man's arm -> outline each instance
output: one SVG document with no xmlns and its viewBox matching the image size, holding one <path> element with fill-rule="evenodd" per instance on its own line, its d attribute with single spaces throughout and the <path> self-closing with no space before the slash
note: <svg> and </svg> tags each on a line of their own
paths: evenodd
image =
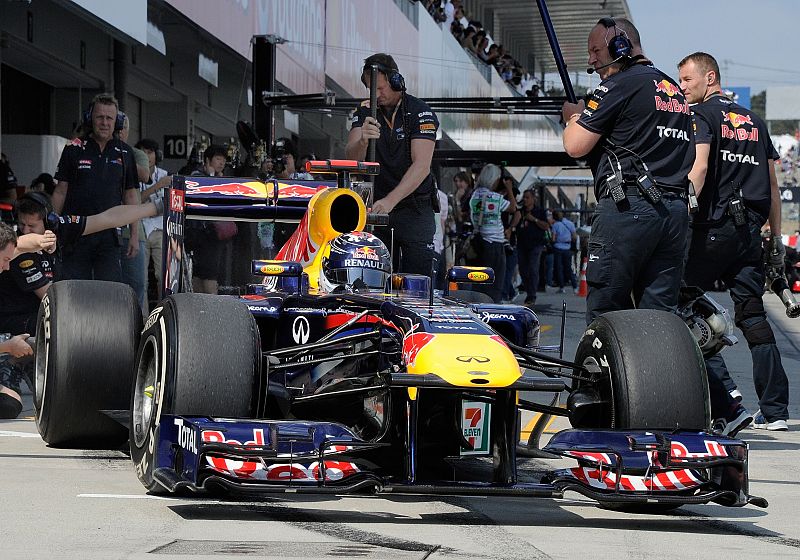
<svg viewBox="0 0 800 560">
<path fill-rule="evenodd" d="M 139 221 L 138 218 L 130 223 L 130 238 L 126 257 L 130 259 L 135 257 L 138 253 L 139 249 Z M 125 205 L 134 205 L 139 206 L 141 203 L 140 191 L 136 188 L 129 188 L 124 193 L 124 201 Z"/>
<path fill-rule="evenodd" d="M 368 143 L 370 139 L 377 139 L 380 135 L 380 130 L 376 120 L 369 116 L 364 118 L 364 123 L 360 126 L 353 126 L 348 134 L 348 139 L 345 151 L 346 158 L 352 160 L 365 161 L 367 154 Z"/>
<path fill-rule="evenodd" d="M 34 292 L 39 299 L 41 300 L 44 296 L 49 288 L 52 284 L 52 282 L 48 282 L 47 284 L 41 287 L 34 290 Z"/>
<path fill-rule="evenodd" d="M 689 180 L 693 183 L 696 196 L 699 197 L 703 188 L 708 168 L 708 160 L 710 152 L 710 144 L 696 144 L 695 147 L 696 155 L 694 163 L 689 175 Z"/>
<path fill-rule="evenodd" d="M 23 333 L 12 337 L 8 340 L 4 342 L 0 342 L 0 353 L 8 353 L 15 358 L 20 358 L 25 356 L 29 356 L 33 354 L 33 350 L 27 342 L 27 338 L 31 337 L 29 333 Z"/>
<path fill-rule="evenodd" d="M 562 117 L 565 123 L 565 128 L 563 134 L 563 143 L 566 153 L 572 157 L 578 158 L 587 155 L 594 147 L 600 141 L 601 135 L 575 124 L 579 119 L 585 108 L 583 100 L 575 104 L 567 102 L 562 106 Z"/>
<path fill-rule="evenodd" d="M 43 234 L 35 234 L 33 233 L 20 236 L 17 240 L 17 245 L 14 252 L 14 257 L 26 253 L 42 251 L 52 253 L 55 248 L 56 240 L 56 236 L 52 231 L 48 230 Z"/>
<path fill-rule="evenodd" d="M 64 181 L 58 181 L 54 191 L 51 198 L 54 212 L 58 214 L 62 213 L 65 201 L 68 188 L 68 183 Z"/>
<path fill-rule="evenodd" d="M 506 194 L 505 198 L 510 203 L 504 211 L 510 213 L 515 213 L 518 208 L 515 195 L 514 194 L 512 186 L 506 186 Z"/>
<path fill-rule="evenodd" d="M 435 146 L 435 141 L 421 138 L 413 138 L 411 142 L 411 157 L 412 163 L 397 186 L 385 197 L 374 202 L 371 211 L 375 213 L 389 213 L 402 200 L 414 191 L 429 174 L 433 154 Z"/>
<path fill-rule="evenodd" d="M 138 224 L 138 220 L 142 218 L 156 216 L 158 212 L 154 203 L 148 202 L 149 203 L 132 205 L 128 204 L 113 207 L 101 213 L 86 217 L 86 225 L 82 235 L 87 235 L 111 228 L 120 227 L 133 222 Z M 133 233 L 131 239 L 131 244 L 133 239 Z"/>
<path fill-rule="evenodd" d="M 164 188 L 170 184 L 172 180 L 172 176 L 169 175 L 164 177 L 145 190 L 141 192 L 140 199 L 142 203 L 148 202 L 151 195 L 157 192 L 161 189 Z"/>
<path fill-rule="evenodd" d="M 780 192 L 776 175 L 775 166 L 776 162 L 771 160 L 769 167 L 771 198 L 771 203 L 769 216 L 770 232 L 773 237 L 781 238 L 781 204 Z"/>
</svg>

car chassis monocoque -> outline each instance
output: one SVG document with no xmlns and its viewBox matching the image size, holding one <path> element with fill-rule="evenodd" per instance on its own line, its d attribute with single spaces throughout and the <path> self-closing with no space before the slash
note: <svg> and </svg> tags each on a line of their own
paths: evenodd
<svg viewBox="0 0 800 560">
<path fill-rule="evenodd" d="M 319 282 L 322 261 L 333 237 L 362 230 L 372 219 L 350 175 L 377 173 L 375 163 L 329 161 L 312 163 L 314 173 L 337 173 L 336 181 L 251 181 L 229 178 L 175 177 L 164 217 L 164 297 L 143 324 L 133 292 L 123 285 L 92 281 L 56 282 L 40 306 L 36 358 L 36 416 L 41 437 L 52 446 L 115 446 L 129 439 L 131 455 L 138 477 L 151 493 L 213 491 L 343 493 L 364 492 L 560 496 L 569 489 L 608 505 L 667 508 L 713 501 L 727 506 L 766 505 L 766 500 L 748 495 L 747 443 L 710 432 L 707 383 L 701 352 L 684 322 L 671 313 L 641 310 L 620 311 L 600 316 L 583 334 L 574 361 L 566 361 L 539 344 L 540 321 L 528 307 L 488 303 L 465 285 L 493 282 L 491 268 L 454 266 L 447 275 L 449 289 L 434 293 L 427 276 L 393 273 L 384 292 L 323 291 Z M 192 294 L 184 243 L 186 220 L 268 220 L 300 222 L 275 261 L 253 260 L 251 273 L 263 278 L 238 295 Z M 553 435 L 545 447 L 538 448 L 539 423 L 527 444 L 519 444 L 521 410 L 569 417 L 573 427 Z M 547 472 L 535 483 L 518 480 L 518 460 L 529 456 L 574 458 L 576 466 Z M 527 398 L 529 392 L 544 392 L 546 405 Z M 558 406 L 552 395 L 566 394 L 566 406 Z"/>
</svg>

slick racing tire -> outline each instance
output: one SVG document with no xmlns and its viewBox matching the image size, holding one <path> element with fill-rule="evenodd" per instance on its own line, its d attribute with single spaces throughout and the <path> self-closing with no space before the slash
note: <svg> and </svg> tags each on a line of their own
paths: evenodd
<svg viewBox="0 0 800 560">
<path fill-rule="evenodd" d="M 37 427 L 43 440 L 53 447 L 117 448 L 127 440 L 128 428 L 101 411 L 128 411 L 139 334 L 142 324 L 142 314 L 134 292 L 128 285 L 114 282 L 82 280 L 67 280 L 52 284 L 42 300 L 37 319 L 35 396 L 34 401 Z"/>
<path fill-rule="evenodd" d="M 599 382 L 592 387 L 599 396 L 599 404 L 587 407 L 580 414 L 570 408 L 570 418 L 575 428 L 599 428 L 661 430 L 704 430 L 710 426 L 710 412 L 708 402 L 708 384 L 704 362 L 700 349 L 684 321 L 674 314 L 664 311 L 639 309 L 610 312 L 600 316 L 588 326 L 577 348 L 575 362 L 599 372 Z"/>
<path fill-rule="evenodd" d="M 260 336 L 255 320 L 245 304 L 229 297 L 203 294 L 183 293 L 170 296 L 161 302 L 146 321 L 137 353 L 135 378 L 130 405 L 130 448 L 137 475 L 144 486 L 153 493 L 163 493 L 170 490 L 156 480 L 154 469 L 161 452 L 172 462 L 172 476 L 181 477 L 182 453 L 189 453 L 192 449 L 181 449 L 171 435 L 164 435 L 168 444 L 165 449 L 158 449 L 160 430 L 167 415 L 195 416 L 225 418 L 252 418 L 256 386 L 261 368 Z M 168 423 L 172 431 L 173 420 L 169 419 Z"/>
</svg>

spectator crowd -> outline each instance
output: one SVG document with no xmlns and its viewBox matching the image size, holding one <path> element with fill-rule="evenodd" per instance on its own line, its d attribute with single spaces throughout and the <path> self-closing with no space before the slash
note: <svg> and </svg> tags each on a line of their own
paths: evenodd
<svg viewBox="0 0 800 560">
<path fill-rule="evenodd" d="M 505 82 L 521 95 L 531 97 L 538 97 L 540 92 L 540 85 L 534 76 L 527 71 L 524 66 L 514 59 L 505 46 L 494 41 L 490 30 L 479 21 L 468 17 L 462 4 L 462 0 L 426 0 L 425 6 L 431 17 L 445 29 L 449 29 L 455 38 L 465 50 L 482 64 L 492 67 Z"/>
</svg>

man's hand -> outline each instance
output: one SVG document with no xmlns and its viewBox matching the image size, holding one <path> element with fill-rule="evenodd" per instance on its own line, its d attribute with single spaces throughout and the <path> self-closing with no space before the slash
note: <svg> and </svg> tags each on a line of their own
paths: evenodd
<svg viewBox="0 0 800 560">
<path fill-rule="evenodd" d="M 156 192 L 166 187 L 171 185 L 173 179 L 172 175 L 167 175 L 158 181 L 155 186 L 156 188 Z"/>
<path fill-rule="evenodd" d="M 126 254 L 126 259 L 131 259 L 135 258 L 138 254 L 139 250 L 139 244 L 138 239 L 134 239 L 133 234 L 128 242 L 128 246 Z"/>
<path fill-rule="evenodd" d="M 363 124 L 360 128 L 361 136 L 359 141 L 366 144 L 370 139 L 378 139 L 380 136 L 380 128 L 377 120 L 371 117 L 366 117 Z"/>
<path fill-rule="evenodd" d="M 370 213 L 381 214 L 387 214 L 392 211 L 396 204 L 390 200 L 389 201 L 387 196 L 374 202 L 370 210 Z"/>
<path fill-rule="evenodd" d="M 772 236 L 768 246 L 768 265 L 777 269 L 784 270 L 785 262 L 785 257 L 786 251 L 781 238 L 778 236 Z"/>
<path fill-rule="evenodd" d="M 32 355 L 33 351 L 32 347 L 27 343 L 27 339 L 31 336 L 27 333 L 19 334 L 0 344 L 0 352 L 6 352 L 15 358 L 19 358 Z"/>
<path fill-rule="evenodd" d="M 566 102 L 562 105 L 562 118 L 564 123 L 567 124 L 574 114 L 580 116 L 585 108 L 584 101 L 579 99 L 578 103 L 574 103 Z"/>
<path fill-rule="evenodd" d="M 39 244 L 41 250 L 51 254 L 56 250 L 57 244 L 57 238 L 54 232 L 50 230 L 46 230 L 42 235 Z"/>
</svg>

